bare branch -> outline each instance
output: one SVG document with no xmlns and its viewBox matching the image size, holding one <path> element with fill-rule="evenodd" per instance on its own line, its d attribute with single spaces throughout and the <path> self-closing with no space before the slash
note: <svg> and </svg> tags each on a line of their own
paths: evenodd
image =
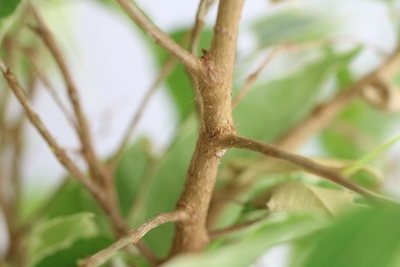
<svg viewBox="0 0 400 267">
<path fill-rule="evenodd" d="M 242 149 L 246 149 L 254 151 L 265 155 L 271 157 L 287 161 L 295 165 L 300 167 L 308 172 L 327 179 L 348 189 L 358 193 L 368 198 L 375 199 L 376 195 L 348 181 L 344 176 L 337 172 L 337 170 L 321 165 L 306 157 L 290 153 L 280 149 L 272 145 L 266 144 L 261 143 L 253 140 L 242 137 L 236 136 L 231 136 L 224 140 L 224 144 L 231 147 Z"/>
<path fill-rule="evenodd" d="M 112 257 L 117 251 L 122 249 L 126 247 L 131 244 L 136 245 L 140 239 L 150 231 L 155 228 L 166 223 L 172 222 L 183 221 L 187 219 L 187 214 L 182 211 L 178 210 L 173 212 L 161 214 L 148 221 L 135 230 L 130 231 L 127 235 L 123 237 L 113 244 L 92 256 L 78 263 L 80 267 L 95 267 L 100 265 L 104 263 Z"/>
<path fill-rule="evenodd" d="M 32 107 L 28 101 L 26 94 L 16 79 L 14 75 L 6 66 L 3 61 L 0 60 L 0 69 L 11 90 L 12 90 L 14 94 L 23 108 L 29 120 L 32 124 L 38 131 L 44 139 L 60 163 L 73 175 L 94 195 L 99 196 L 98 188 L 93 184 L 87 178 L 79 169 L 68 156 L 65 151 L 61 148 L 43 123 L 41 119 L 38 114 L 34 111 Z"/>
<path fill-rule="evenodd" d="M 201 67 L 200 61 L 193 55 L 184 49 L 169 36 L 151 21 L 137 5 L 135 1 L 127 0 L 116 0 L 119 4 L 134 22 L 158 44 L 172 54 L 193 73 L 198 73 Z"/>
</svg>

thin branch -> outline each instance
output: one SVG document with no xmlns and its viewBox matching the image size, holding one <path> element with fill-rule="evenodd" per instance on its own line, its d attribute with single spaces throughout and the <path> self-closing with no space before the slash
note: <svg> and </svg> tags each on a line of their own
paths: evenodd
<svg viewBox="0 0 400 267">
<path fill-rule="evenodd" d="M 187 219 L 187 214 L 182 211 L 178 210 L 173 212 L 161 214 L 148 221 L 135 230 L 130 231 L 127 235 L 123 237 L 113 244 L 90 257 L 86 259 L 79 262 L 79 267 L 95 267 L 100 265 L 104 263 L 108 260 L 118 251 L 130 245 L 136 245 L 140 239 L 150 231 L 155 228 L 166 223 L 173 222 L 182 221 Z"/>
<path fill-rule="evenodd" d="M 359 96 L 362 91 L 377 80 L 385 71 L 394 67 L 398 61 L 400 56 L 400 46 L 395 49 L 395 51 L 385 61 L 379 68 L 347 88 L 343 89 L 333 98 L 324 103 L 317 106 L 305 120 L 300 122 L 293 128 L 289 130 L 275 142 L 276 145 L 282 148 L 294 150 L 312 135 L 324 128 L 329 124 L 332 119 L 334 119 L 339 112 L 356 98 Z"/>
<path fill-rule="evenodd" d="M 295 165 L 300 167 L 306 171 L 315 175 L 325 178 L 350 190 L 359 193 L 359 194 L 372 199 L 376 199 L 376 195 L 367 190 L 360 187 L 350 182 L 342 175 L 336 170 L 317 163 L 310 159 L 302 156 L 287 152 L 276 147 L 272 145 L 266 144 L 261 143 L 253 140 L 238 136 L 231 136 L 225 139 L 223 143 L 228 146 L 241 149 L 246 149 L 254 151 L 265 155 L 271 157 L 287 161 Z"/>
<path fill-rule="evenodd" d="M 72 127 L 76 129 L 78 127 L 76 123 L 76 121 L 69 112 L 67 106 L 66 106 L 54 87 L 41 69 L 35 57 L 29 53 L 25 53 L 31 64 L 31 66 L 39 79 L 41 80 L 44 86 L 44 87 L 58 107 L 64 115 L 69 123 L 70 123 Z"/>
<path fill-rule="evenodd" d="M 82 147 L 84 156 L 89 166 L 92 178 L 102 179 L 98 177 L 100 171 L 98 167 L 99 163 L 95 153 L 91 138 L 89 127 L 80 102 L 77 88 L 70 72 L 67 66 L 67 64 L 62 52 L 57 43 L 52 33 L 43 19 L 33 6 L 30 6 L 37 23 L 37 28 L 35 30 L 42 39 L 51 53 L 59 68 L 67 88 L 68 96 L 73 108 L 79 127 L 77 130 Z"/>
<path fill-rule="evenodd" d="M 37 130 L 43 138 L 60 163 L 73 175 L 95 196 L 99 196 L 99 192 L 97 187 L 92 183 L 87 178 L 79 169 L 68 156 L 66 152 L 61 148 L 43 123 L 41 119 L 37 113 L 33 109 L 31 105 L 28 100 L 25 92 L 19 83 L 16 79 L 15 75 L 8 69 L 2 60 L 0 60 L 0 69 L 10 88 L 23 108 L 26 115 L 31 123 Z"/>
<path fill-rule="evenodd" d="M 193 55 L 189 52 L 184 49 L 169 36 L 150 20 L 134 1 L 128 0 L 116 0 L 118 3 L 135 23 L 159 45 L 173 55 L 193 73 L 198 73 L 201 68 L 201 64 L 199 60 Z"/>
<path fill-rule="evenodd" d="M 248 76 L 244 83 L 235 99 L 232 102 L 232 108 L 236 107 L 239 103 L 250 90 L 253 86 L 257 80 L 259 76 L 265 68 L 275 57 L 278 53 L 282 51 L 286 47 L 277 47 L 271 50 L 261 63 L 259 67 L 252 73 Z"/>
</svg>

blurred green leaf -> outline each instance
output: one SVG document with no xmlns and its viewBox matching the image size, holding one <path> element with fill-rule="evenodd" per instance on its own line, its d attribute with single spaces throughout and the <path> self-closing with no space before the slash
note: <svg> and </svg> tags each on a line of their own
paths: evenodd
<svg viewBox="0 0 400 267">
<path fill-rule="evenodd" d="M 153 217 L 161 213 L 174 210 L 177 201 L 182 191 L 189 163 L 195 146 L 196 132 L 196 124 L 193 117 L 189 119 L 180 133 L 178 133 L 176 142 L 169 148 L 160 160 L 156 168 L 150 184 L 149 191 L 144 202 L 145 203 L 144 210 L 139 213 L 143 217 L 137 222 L 140 224 Z M 158 256 L 166 256 L 170 246 L 173 236 L 173 230 L 174 228 L 172 224 L 166 224 L 155 229 L 145 236 L 144 240 L 153 250 Z"/>
<path fill-rule="evenodd" d="M 268 218 L 264 221 L 250 227 L 243 232 L 240 236 L 239 241 L 207 252 L 201 255 L 191 255 L 178 257 L 166 263 L 163 267 L 184 267 L 188 266 L 193 267 L 219 267 L 223 266 L 236 267 L 241 267 L 250 266 L 256 260 L 265 253 L 268 249 L 277 244 L 290 241 L 313 232 L 321 228 L 324 225 L 313 217 L 302 215 L 282 215 Z"/>
<path fill-rule="evenodd" d="M 177 64 L 173 71 L 167 76 L 166 81 L 167 89 L 173 100 L 176 106 L 177 111 L 182 122 L 194 109 L 195 101 L 191 81 L 188 74 L 182 64 Z M 207 48 L 210 46 L 212 35 L 212 29 L 206 28 L 202 32 L 199 44 L 199 49 L 203 48 Z M 152 46 L 154 49 L 158 64 L 159 64 L 160 68 L 163 66 L 168 57 L 168 53 L 167 53 L 161 48 L 157 45 L 152 42 Z M 170 34 L 173 39 L 178 42 L 182 42 L 188 30 L 189 29 L 181 29 L 175 31 Z"/>
<path fill-rule="evenodd" d="M 144 179 L 149 179 L 146 176 L 147 169 L 149 168 L 150 158 L 150 145 L 149 140 L 143 139 L 132 145 L 126 152 L 125 152 L 117 166 L 115 175 L 117 192 L 119 200 L 121 212 L 124 218 L 127 216 L 138 193 L 138 191 Z"/>
<path fill-rule="evenodd" d="M 94 214 L 90 213 L 78 213 L 70 216 L 62 216 L 43 222 L 36 226 L 30 238 L 29 247 L 29 252 L 30 258 L 29 262 L 33 265 L 44 258 L 61 250 L 68 248 L 76 241 L 82 239 L 94 237 L 100 232 L 94 220 Z"/>
<path fill-rule="evenodd" d="M 369 208 L 350 215 L 340 220 L 324 231 L 322 235 L 317 236 L 315 245 L 312 251 L 304 262 L 300 267 L 338 267 L 397 267 L 397 261 L 400 254 L 400 227 L 397 226 L 400 219 L 400 210 L 399 206 L 382 206 L 375 208 Z"/>
<path fill-rule="evenodd" d="M 391 114 L 374 109 L 364 102 L 360 100 L 357 100 L 344 110 L 321 134 L 321 141 L 324 148 L 330 156 L 347 159 L 358 159 L 381 144 L 388 129 L 390 129 L 398 116 L 395 114 Z"/>
<path fill-rule="evenodd" d="M 271 81 L 257 86 L 251 90 L 234 111 L 234 115 L 239 134 L 268 142 L 272 141 L 307 116 L 316 103 L 322 86 L 329 76 L 350 63 L 358 53 L 360 49 L 356 49 L 340 55 L 336 55 L 331 53 L 327 53 L 319 59 L 303 67 L 294 73 L 283 78 Z"/>
<path fill-rule="evenodd" d="M 352 206 L 355 195 L 352 193 L 347 191 L 323 188 L 300 182 L 290 181 L 279 185 L 269 192 L 268 191 L 269 199 L 265 204 L 272 212 L 313 212 L 330 215 L 339 215 L 343 210 Z"/>
<path fill-rule="evenodd" d="M 41 260 L 35 267 L 76 267 L 79 260 L 89 256 L 95 253 L 108 246 L 112 241 L 104 237 L 99 236 L 91 238 L 79 240 L 74 243 L 69 247 L 58 251 Z"/>
<path fill-rule="evenodd" d="M 367 164 L 369 163 L 380 155 L 400 140 L 400 135 L 393 138 L 381 145 L 359 159 L 350 166 L 348 167 L 343 171 L 344 175 L 349 176 L 355 173 L 361 169 Z"/>
<path fill-rule="evenodd" d="M 290 9 L 282 9 L 265 17 L 259 21 L 257 21 L 253 27 L 253 31 L 257 38 L 260 47 L 265 47 L 280 44 L 289 44 L 298 43 L 316 40 L 326 37 L 332 32 L 333 24 L 329 17 L 324 14 L 315 11 L 313 12 L 308 9 L 300 8 L 292 8 Z"/>
</svg>

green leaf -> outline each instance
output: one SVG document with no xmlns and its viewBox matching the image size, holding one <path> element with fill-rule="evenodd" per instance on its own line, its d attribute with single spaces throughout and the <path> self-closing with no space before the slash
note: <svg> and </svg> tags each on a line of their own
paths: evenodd
<svg viewBox="0 0 400 267">
<path fill-rule="evenodd" d="M 123 217 L 127 217 L 132 207 L 134 201 L 138 194 L 138 191 L 145 180 L 150 177 L 146 177 L 148 168 L 150 168 L 149 164 L 151 160 L 150 157 L 150 145 L 149 140 L 143 139 L 132 145 L 126 152 L 125 152 L 117 166 L 115 175 L 117 192 L 121 211 Z"/>
<path fill-rule="evenodd" d="M 367 164 L 376 158 L 385 151 L 391 147 L 400 140 L 400 135 L 395 137 L 394 137 L 388 141 L 381 145 L 362 157 L 350 166 L 348 167 L 343 171 L 344 175 L 349 176 L 355 173 L 361 169 Z"/>
<path fill-rule="evenodd" d="M 278 44 L 298 43 L 320 39 L 327 36 L 332 32 L 333 24 L 327 15 L 320 12 L 313 11 L 303 8 L 293 8 L 291 9 L 282 9 L 270 15 L 255 23 L 253 30 L 257 38 L 260 47 L 265 47 Z"/>
<path fill-rule="evenodd" d="M 269 199 L 266 205 L 272 212 L 280 212 L 284 211 L 289 212 L 315 212 L 330 215 L 339 215 L 344 209 L 349 207 L 353 204 L 354 196 L 351 192 L 339 190 L 323 188 L 295 181 L 290 181 L 279 185 L 270 192 L 267 193 L 270 194 Z"/>
<path fill-rule="evenodd" d="M 22 0 L 2 0 L 0 3 L 0 24 L 2 19 L 11 15 L 16 9 L 21 1 Z"/>
<path fill-rule="evenodd" d="M 360 100 L 354 102 L 341 113 L 320 135 L 322 146 L 330 156 L 345 159 L 357 159 L 377 147 L 382 143 L 386 133 L 397 119 L 398 115 L 384 112 L 374 109 L 364 102 Z"/>
<path fill-rule="evenodd" d="M 287 242 L 313 232 L 321 228 L 323 224 L 312 217 L 303 215 L 280 215 L 269 218 L 245 230 L 240 236 L 239 240 L 231 244 L 206 252 L 201 255 L 192 255 L 177 257 L 167 263 L 162 267 L 184 267 L 188 266 L 193 267 L 219 267 L 223 266 L 236 267 L 240 267 L 249 266 L 270 248 L 275 245 L 280 243 Z"/>
<path fill-rule="evenodd" d="M 295 125 L 307 116 L 316 103 L 322 86 L 330 74 L 334 74 L 336 70 L 340 69 L 351 61 L 357 54 L 359 50 L 357 49 L 341 55 L 335 55 L 331 53 L 327 53 L 319 59 L 303 67 L 294 73 L 280 79 L 271 81 L 253 88 L 233 112 L 239 133 L 245 136 L 269 142 L 274 140 L 287 130 Z"/>
<path fill-rule="evenodd" d="M 144 209 L 139 213 L 143 216 L 136 225 L 143 223 L 148 219 L 153 217 L 163 212 L 168 212 L 174 210 L 178 199 L 182 191 L 192 153 L 194 151 L 197 127 L 193 116 L 191 117 L 185 125 L 181 132 L 178 133 L 176 142 L 170 147 L 160 160 L 154 172 L 154 177 L 151 177 L 151 182 L 148 193 L 144 202 Z M 170 246 L 173 236 L 173 230 L 174 228 L 172 224 L 166 224 L 151 231 L 144 239 L 145 241 L 156 254 L 160 256 L 166 256 Z"/>
<path fill-rule="evenodd" d="M 99 236 L 91 238 L 79 240 L 66 249 L 60 250 L 49 256 L 41 260 L 35 267 L 77 267 L 77 264 L 80 259 L 83 259 L 103 249 L 111 244 L 111 240 L 104 237 Z"/>
<path fill-rule="evenodd" d="M 394 206 L 382 206 L 375 208 L 366 209 L 350 215 L 340 220 L 329 228 L 321 235 L 316 237 L 316 242 L 313 250 L 305 261 L 302 267 L 338 267 L 396 267 L 397 261 L 400 254 L 400 227 L 397 226 L 400 219 L 400 207 Z"/>
<path fill-rule="evenodd" d="M 31 236 L 29 246 L 30 263 L 33 265 L 42 259 L 58 251 L 68 248 L 76 241 L 82 239 L 90 238 L 95 236 L 100 232 L 94 220 L 94 214 L 90 213 L 79 213 L 68 216 L 62 216 L 40 223 L 34 230 Z"/>
</svg>

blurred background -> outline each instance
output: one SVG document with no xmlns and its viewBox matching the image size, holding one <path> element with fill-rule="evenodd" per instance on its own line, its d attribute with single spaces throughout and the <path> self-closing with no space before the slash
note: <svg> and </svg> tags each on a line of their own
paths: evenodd
<svg viewBox="0 0 400 267">
<path fill-rule="evenodd" d="M 42 5 L 43 14 L 62 45 L 80 92 L 82 104 L 90 122 L 96 148 L 100 155 L 105 158 L 114 151 L 144 95 L 159 70 L 159 63 L 148 40 L 125 16 L 121 16 L 116 10 L 93 0 L 71 0 L 67 1 L 48 1 Z M 237 83 L 241 84 L 250 72 L 255 69 L 268 49 L 260 48 L 260 41 L 276 45 L 289 36 L 294 43 L 306 36 L 305 40 L 323 38 L 331 40 L 339 52 L 363 46 L 349 66 L 349 70 L 354 77 L 361 77 L 373 70 L 392 52 L 398 41 L 400 14 L 399 1 L 369 0 L 294 0 L 283 1 L 247 0 L 242 17 L 238 50 Z M 30 125 L 26 123 L 25 142 L 22 176 L 26 195 L 40 197 L 51 191 L 66 173 L 56 160 L 43 140 Z M 141 120 L 133 140 L 139 136 L 149 136 L 156 151 L 167 147 L 175 133 L 181 115 L 168 88 L 164 84 L 152 99 Z M 143 0 L 137 2 L 155 23 L 169 33 L 191 27 L 199 1 L 168 0 Z M 73 155 L 77 153 L 79 143 L 70 126 L 57 106 L 46 91 L 43 83 L 37 83 L 39 88 L 33 102 L 36 109 L 59 142 Z M 260 77 L 261 82 L 271 82 L 299 69 L 314 55 L 310 52 L 297 53 L 295 49 L 280 53 L 267 66 Z M 385 159 L 384 171 L 388 175 L 384 187 L 394 196 L 400 197 L 400 179 L 397 175 L 399 170 L 400 146 L 393 146 L 382 155 Z M 262 31 L 264 20 L 287 10 L 294 10 L 299 17 L 309 12 L 315 15 L 310 25 L 303 27 L 300 19 L 291 25 L 279 24 L 279 18 L 275 19 L 276 26 L 273 33 L 272 27 L 267 29 L 271 40 L 265 40 L 257 31 Z M 285 266 L 287 247 L 282 246 L 272 250 L 254 266 Z M 305 155 L 322 156 L 328 154 L 329 149 L 321 143 L 321 136 L 313 136 L 299 151 Z M 400 133 L 400 125 L 395 122 L 384 128 L 376 144 Z M 331 95 L 337 81 L 332 77 L 325 81 L 319 100 Z M 57 88 L 63 88 L 63 83 L 56 70 L 50 70 L 50 82 Z M 7 241 L 4 223 L 0 217 L 0 251 L 4 251 Z M 207 17 L 206 28 L 212 27 L 216 13 L 215 5 Z M 304 36 L 295 36 L 292 32 L 300 31 Z M 18 110 L 18 105 L 13 103 L 11 109 Z M 254 121 L 254 127 L 259 127 L 258 121 Z M 296 26 L 289 30 L 284 28 L 290 26 Z M 65 94 L 59 93 L 65 101 Z M 372 126 L 377 121 L 369 121 Z"/>
</svg>

